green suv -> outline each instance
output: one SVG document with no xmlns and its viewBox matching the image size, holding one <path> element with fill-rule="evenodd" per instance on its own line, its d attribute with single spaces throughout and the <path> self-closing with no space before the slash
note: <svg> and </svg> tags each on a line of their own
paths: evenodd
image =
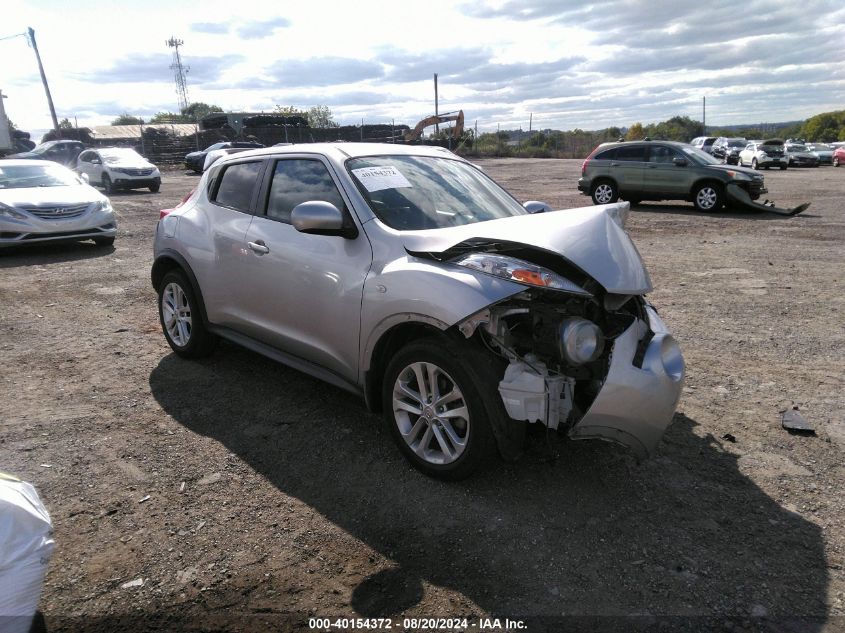
<svg viewBox="0 0 845 633">
<path fill-rule="evenodd" d="M 744 190 L 753 201 L 766 192 L 763 176 L 752 169 L 721 164 L 718 159 L 685 143 L 643 140 L 643 141 L 604 143 L 595 148 L 582 165 L 582 176 L 578 182 L 578 190 L 592 198 L 594 204 L 606 204 L 616 202 L 620 197 L 634 204 L 644 200 L 690 200 L 699 211 L 718 211 L 725 203 L 730 192 L 729 185 L 734 185 Z"/>
</svg>

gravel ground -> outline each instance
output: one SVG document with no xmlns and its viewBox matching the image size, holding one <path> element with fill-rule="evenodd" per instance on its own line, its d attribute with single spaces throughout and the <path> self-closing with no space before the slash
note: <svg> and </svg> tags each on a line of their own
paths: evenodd
<svg viewBox="0 0 845 633">
<path fill-rule="evenodd" d="M 49 568 L 41 604 L 48 630 L 308 630 L 310 617 L 381 617 L 396 630 L 435 628 L 403 618 L 468 617 L 468 630 L 497 630 L 479 617 L 520 619 L 530 632 L 596 629 L 837 631 L 845 629 L 845 428 L 843 294 L 845 267 L 845 168 L 765 172 L 770 197 L 785 207 L 812 200 L 811 209 L 795 218 L 749 213 L 698 214 L 689 203 L 647 203 L 633 211 L 628 228 L 646 262 L 656 289 L 649 296 L 683 346 L 689 372 L 679 410 L 655 458 L 638 465 L 624 451 L 604 442 L 532 441 L 525 458 L 455 485 L 432 481 L 408 467 L 377 420 L 351 395 L 226 343 L 208 360 L 188 363 L 172 354 L 160 331 L 149 273 L 158 209 L 174 205 L 198 180 L 193 174 L 167 173 L 160 193 L 118 193 L 111 198 L 121 220 L 114 249 L 85 244 L 44 246 L 0 252 L 0 468 L 35 483 L 53 517 L 57 547 Z M 575 188 L 581 160 L 477 160 L 520 200 L 540 199 L 562 209 L 590 204 Z M 781 412 L 795 407 L 816 427 L 815 435 L 792 435 L 780 427 Z"/>
</svg>

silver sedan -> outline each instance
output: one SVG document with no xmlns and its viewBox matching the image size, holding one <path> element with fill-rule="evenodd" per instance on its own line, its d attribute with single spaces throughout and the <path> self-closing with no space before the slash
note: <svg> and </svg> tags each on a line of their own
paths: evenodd
<svg viewBox="0 0 845 633">
<path fill-rule="evenodd" d="M 431 476 L 454 479 L 467 476 L 496 453 L 509 460 L 520 454 L 527 425 L 538 424 L 576 439 L 599 438 L 622 443 L 642 458 L 653 452 L 673 416 L 685 376 L 681 350 L 645 296 L 652 286 L 640 256 L 624 229 L 627 202 L 557 212 L 535 200 L 522 205 L 472 164 L 440 148 L 368 144 L 307 144 L 250 151 L 220 159 L 203 176 L 195 192 L 157 224 L 152 274 L 164 336 L 176 354 L 190 358 L 210 354 L 220 336 L 363 397 L 370 409 L 381 412 L 399 448 L 414 466 Z"/>
<path fill-rule="evenodd" d="M 85 180 L 66 168 L 50 160 L 0 160 L 0 247 L 51 241 L 72 241 L 92 239 L 98 245 L 111 245 L 115 239 L 117 223 L 109 199 L 87 184 Z"/>
</svg>

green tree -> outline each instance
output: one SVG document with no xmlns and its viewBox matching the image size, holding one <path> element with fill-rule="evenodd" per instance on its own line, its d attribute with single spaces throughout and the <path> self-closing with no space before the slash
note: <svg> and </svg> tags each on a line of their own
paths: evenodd
<svg viewBox="0 0 845 633">
<path fill-rule="evenodd" d="M 129 115 L 129 114 L 125 112 L 119 116 L 111 121 L 111 125 L 140 125 L 144 123 L 143 119 Z"/>
<path fill-rule="evenodd" d="M 59 122 L 59 126 L 58 124 L 59 129 L 73 129 L 74 127 L 72 123 L 70 122 L 68 118 L 64 118 L 60 121 Z"/>
<path fill-rule="evenodd" d="M 841 110 L 819 114 L 810 118 L 802 125 L 800 134 L 809 141 L 828 142 L 832 142 L 845 138 L 845 110 Z"/>
<path fill-rule="evenodd" d="M 222 113 L 223 109 L 216 105 L 211 105 L 201 102 L 193 102 L 186 107 L 181 109 L 181 115 L 187 118 L 190 122 L 198 121 L 209 114 L 214 113 Z"/>
<path fill-rule="evenodd" d="M 165 111 L 159 111 L 148 121 L 152 124 L 173 123 L 189 123 L 193 122 L 191 119 L 183 115 Z"/>
<path fill-rule="evenodd" d="M 624 138 L 629 141 L 640 140 L 644 138 L 645 136 L 644 130 L 642 124 L 638 122 L 636 122 L 629 127 L 627 132 Z"/>
<path fill-rule="evenodd" d="M 338 125 L 333 119 L 333 115 L 329 107 L 324 105 L 317 105 L 308 109 L 306 116 L 311 127 L 318 128 L 329 128 L 338 127 Z"/>
</svg>

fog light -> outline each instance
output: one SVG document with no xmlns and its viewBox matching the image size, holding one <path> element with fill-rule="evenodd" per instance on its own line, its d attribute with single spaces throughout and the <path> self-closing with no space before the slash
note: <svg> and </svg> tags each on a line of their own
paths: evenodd
<svg viewBox="0 0 845 633">
<path fill-rule="evenodd" d="M 579 365 L 596 360 L 601 354 L 604 348 L 604 336 L 597 325 L 583 318 L 572 318 L 562 321 L 560 328 L 559 352 L 570 364 Z"/>
</svg>

